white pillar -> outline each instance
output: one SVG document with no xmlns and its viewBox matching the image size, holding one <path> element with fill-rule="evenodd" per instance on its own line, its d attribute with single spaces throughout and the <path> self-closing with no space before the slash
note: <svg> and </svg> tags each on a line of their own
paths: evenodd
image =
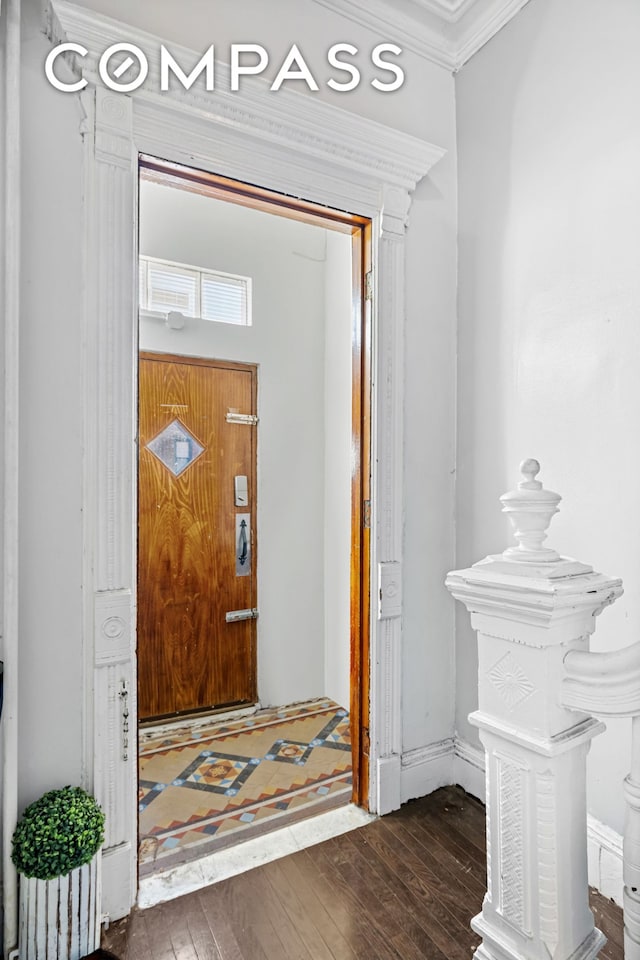
<svg viewBox="0 0 640 960">
<path fill-rule="evenodd" d="M 478 636 L 478 709 L 469 719 L 478 726 L 486 754 L 487 841 L 487 892 L 481 913 L 471 923 L 484 940 L 475 955 L 482 960 L 587 960 L 596 956 L 606 940 L 596 927 L 588 903 L 586 831 L 586 758 L 591 738 L 605 728 L 599 721 L 561 706 L 563 660 L 569 650 L 586 650 L 599 612 L 622 592 L 620 581 L 593 572 L 592 568 L 543 547 L 546 530 L 561 498 L 535 479 L 540 465 L 531 459 L 522 464 L 523 479 L 516 490 L 500 498 L 514 526 L 518 545 L 447 577 L 447 585 L 454 597 L 465 603 Z"/>
</svg>

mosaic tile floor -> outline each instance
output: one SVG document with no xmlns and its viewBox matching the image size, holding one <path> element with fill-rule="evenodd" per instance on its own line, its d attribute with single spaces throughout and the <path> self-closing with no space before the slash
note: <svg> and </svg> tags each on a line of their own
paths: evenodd
<svg viewBox="0 0 640 960">
<path fill-rule="evenodd" d="M 182 723 L 172 734 L 165 726 L 160 732 L 141 731 L 139 747 L 139 859 L 141 875 L 196 858 L 350 801 L 352 780 L 349 717 L 346 711 L 330 700 L 324 699 L 283 708 L 263 710 L 243 719 L 191 728 Z"/>
</svg>

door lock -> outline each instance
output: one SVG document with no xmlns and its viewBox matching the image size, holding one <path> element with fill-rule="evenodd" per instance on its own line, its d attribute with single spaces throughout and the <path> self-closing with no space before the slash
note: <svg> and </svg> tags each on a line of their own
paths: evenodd
<svg viewBox="0 0 640 960">
<path fill-rule="evenodd" d="M 234 477 L 235 499 L 235 507 L 244 507 L 248 506 L 248 487 L 247 476 L 238 475 Z"/>
<path fill-rule="evenodd" d="M 258 618 L 258 610 L 255 608 L 249 608 L 240 610 L 230 611 L 225 614 L 225 619 L 227 623 Z"/>
</svg>

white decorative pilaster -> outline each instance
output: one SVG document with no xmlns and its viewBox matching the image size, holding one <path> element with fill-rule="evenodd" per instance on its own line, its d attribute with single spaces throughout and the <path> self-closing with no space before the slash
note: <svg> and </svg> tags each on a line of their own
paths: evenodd
<svg viewBox="0 0 640 960">
<path fill-rule="evenodd" d="M 379 657 L 372 662 L 374 701 L 384 705 L 382 710 L 372 709 L 372 721 L 381 716 L 385 722 L 372 730 L 377 755 L 376 784 L 376 813 L 385 814 L 400 807 L 401 760 L 402 744 L 401 715 L 401 604 L 393 600 L 402 596 L 402 491 L 403 469 L 403 370 L 404 344 L 405 236 L 411 199 L 408 190 L 388 186 L 382 192 L 377 271 L 377 378 L 378 385 L 376 419 L 378 427 L 373 458 L 379 465 L 373 496 L 378 580 L 380 587 L 377 624 Z"/>
<path fill-rule="evenodd" d="M 12 837 L 18 817 L 19 771 L 19 620 L 20 540 L 18 527 L 20 490 L 20 376 L 21 194 L 21 80 L 22 0 L 6 0 L 0 7 L 0 151 L 3 172 L 0 205 L 0 323 L 3 366 L 1 378 L 3 407 L 2 416 L 2 512 L 0 536 L 1 545 L 0 658 L 3 668 L 3 701 L 0 737 L 1 790 L 0 887 L 2 894 L 2 940 L 5 956 L 18 944 L 17 873 L 11 858 Z"/>
<path fill-rule="evenodd" d="M 471 923 L 484 940 L 475 955 L 482 960 L 588 960 L 596 956 L 606 940 L 595 927 L 588 902 L 586 826 L 586 757 L 592 737 L 604 729 L 603 724 L 582 713 L 571 712 L 560 702 L 566 653 L 587 650 L 596 615 L 622 593 L 621 582 L 593 572 L 590 566 L 565 558 L 543 545 L 547 528 L 561 498 L 544 488 L 536 478 L 540 464 L 530 459 L 521 465 L 523 477 L 516 490 L 500 498 L 514 528 L 518 545 L 475 564 L 472 568 L 449 573 L 446 583 L 453 596 L 465 603 L 478 636 L 479 671 L 478 710 L 469 717 L 479 728 L 486 755 L 488 888 L 481 913 Z"/>
<path fill-rule="evenodd" d="M 136 317 L 133 312 L 136 256 L 135 245 L 137 154 L 133 146 L 132 104 L 131 98 L 96 87 L 84 94 L 87 113 L 86 218 L 87 244 L 86 365 L 85 399 L 87 456 L 85 477 L 87 562 L 85 580 L 93 583 L 86 623 L 94 639 L 88 668 L 91 675 L 93 734 L 86 739 L 94 774 L 93 790 L 106 815 L 103 861 L 103 913 L 116 917 L 127 914 L 136 897 L 135 852 L 137 848 L 136 795 L 135 679 L 133 659 L 134 507 L 135 421 L 134 389 Z"/>
</svg>

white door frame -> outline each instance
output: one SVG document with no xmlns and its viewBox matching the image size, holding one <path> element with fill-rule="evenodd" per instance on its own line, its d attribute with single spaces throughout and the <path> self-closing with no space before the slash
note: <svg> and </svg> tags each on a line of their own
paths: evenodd
<svg viewBox="0 0 640 960">
<path fill-rule="evenodd" d="M 85 694 L 84 738 L 87 782 L 105 809 L 107 834 L 103 862 L 103 912 L 114 919 L 127 913 L 136 899 L 137 853 L 135 627 L 135 547 L 137 288 L 136 254 L 138 154 L 149 154 L 371 218 L 373 222 L 374 306 L 372 326 L 372 494 L 370 788 L 370 810 L 385 813 L 400 806 L 401 708 L 401 642 L 404 264 L 405 233 L 413 188 L 445 151 L 438 147 L 303 94 L 282 90 L 275 94 L 258 79 L 245 78 L 240 91 L 231 92 L 227 67 L 216 64 L 216 93 L 179 89 L 160 94 L 159 38 L 61 0 L 53 0 L 48 32 L 52 44 L 67 40 L 84 45 L 89 54 L 67 61 L 74 74 L 89 81 L 80 96 L 84 111 L 85 318 L 83 355 L 85 428 L 84 502 Z M 104 50 L 116 41 L 134 43 L 147 54 L 150 69 L 146 83 L 129 96 L 106 89 L 98 77 L 97 61 Z M 201 55 L 166 42 L 182 69 L 191 69 Z"/>
</svg>

